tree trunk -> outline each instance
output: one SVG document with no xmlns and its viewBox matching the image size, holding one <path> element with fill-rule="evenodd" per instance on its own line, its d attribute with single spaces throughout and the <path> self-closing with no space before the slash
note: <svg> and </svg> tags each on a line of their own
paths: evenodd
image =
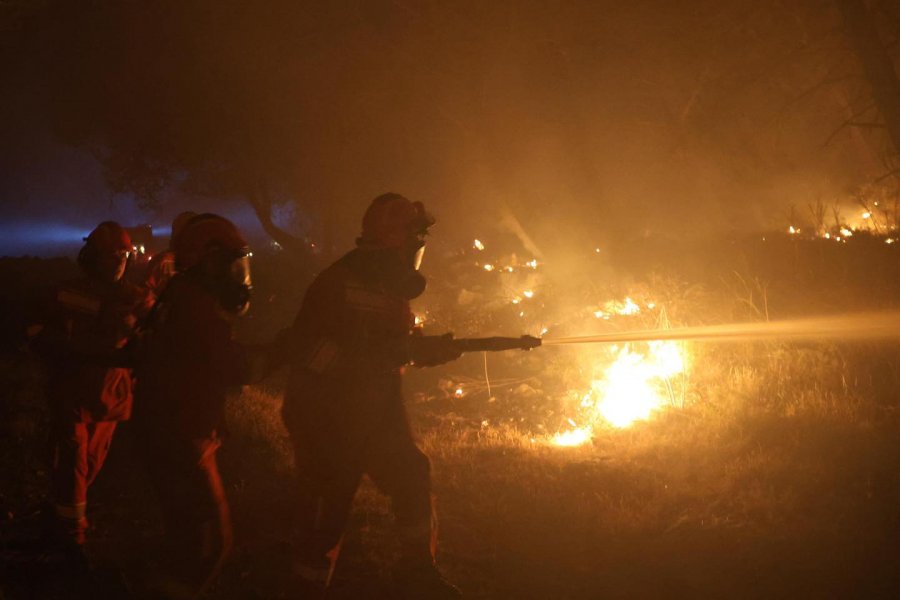
<svg viewBox="0 0 900 600">
<path fill-rule="evenodd" d="M 859 59 L 866 77 L 872 89 L 874 99 L 883 118 L 896 153 L 900 153 L 900 84 L 892 61 L 881 42 L 872 16 L 863 0 L 835 0 L 842 16 L 847 36 Z"/>
<path fill-rule="evenodd" d="M 293 250 L 302 245 L 302 241 L 281 228 L 272 221 L 271 206 L 266 202 L 256 197 L 250 197 L 248 199 L 263 229 L 272 239 L 275 242 L 284 249 Z"/>
<path fill-rule="evenodd" d="M 310 249 L 307 243 L 276 225 L 272 219 L 272 204 L 270 196 L 264 186 L 260 185 L 252 193 L 247 193 L 247 199 L 254 211 L 263 229 L 272 239 L 277 244 L 285 251 L 300 256 L 311 257 Z"/>
</svg>

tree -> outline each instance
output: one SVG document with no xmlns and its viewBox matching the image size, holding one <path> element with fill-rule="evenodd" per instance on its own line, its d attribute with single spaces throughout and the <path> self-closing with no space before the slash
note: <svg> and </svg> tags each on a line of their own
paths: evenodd
<svg viewBox="0 0 900 600">
<path fill-rule="evenodd" d="M 845 32 L 860 62 L 864 74 L 871 88 L 873 100 L 884 120 L 884 126 L 892 143 L 895 154 L 900 152 L 900 84 L 893 62 L 884 45 L 871 13 L 863 0 L 835 0 L 843 19 Z"/>
</svg>

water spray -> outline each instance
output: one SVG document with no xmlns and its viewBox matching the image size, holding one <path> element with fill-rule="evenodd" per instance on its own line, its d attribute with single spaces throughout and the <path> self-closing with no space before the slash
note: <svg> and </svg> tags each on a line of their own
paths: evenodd
<svg viewBox="0 0 900 600">
<path fill-rule="evenodd" d="M 747 323 L 616 332 L 604 334 L 540 340 L 542 345 L 557 345 L 659 341 L 755 341 L 767 339 L 781 339 L 799 341 L 815 341 L 834 340 L 851 341 L 900 339 L 900 311 L 887 312 L 874 312 L 756 323 Z"/>
<path fill-rule="evenodd" d="M 461 352 L 488 351 L 500 351 L 514 349 L 528 350 L 541 346 L 662 341 L 708 341 L 735 342 L 777 339 L 800 341 L 820 341 L 831 340 L 854 341 L 900 339 L 900 311 L 859 313 L 821 317 L 754 323 L 742 323 L 678 328 L 624 331 L 594 335 L 547 339 L 530 336 L 513 337 L 463 338 L 453 340 Z"/>
</svg>

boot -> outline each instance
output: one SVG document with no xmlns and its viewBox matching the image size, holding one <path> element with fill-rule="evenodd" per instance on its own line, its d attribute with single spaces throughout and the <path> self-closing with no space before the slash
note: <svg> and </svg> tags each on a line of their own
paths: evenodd
<svg viewBox="0 0 900 600">
<path fill-rule="evenodd" d="M 401 598 L 411 600 L 454 600 L 462 598 L 462 593 L 458 588 L 444 578 L 438 569 L 431 562 L 423 562 L 416 564 L 401 564 L 395 570 L 393 580 L 398 593 Z"/>
</svg>

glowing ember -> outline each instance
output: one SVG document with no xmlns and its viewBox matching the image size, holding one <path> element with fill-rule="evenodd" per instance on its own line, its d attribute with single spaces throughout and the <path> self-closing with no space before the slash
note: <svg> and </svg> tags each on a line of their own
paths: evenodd
<svg viewBox="0 0 900 600">
<path fill-rule="evenodd" d="M 870 219 L 871 217 L 871 213 L 867 211 L 862 214 L 862 218 L 865 219 Z"/>
<path fill-rule="evenodd" d="M 491 264 L 485 264 L 483 267 L 484 270 L 489 272 L 494 270 L 494 266 Z"/>
<path fill-rule="evenodd" d="M 788 229 L 789 234 L 793 235 L 795 234 L 799 234 L 800 232 L 800 228 L 795 228 L 792 224 Z"/>
<path fill-rule="evenodd" d="M 525 264 L 533 269 L 535 269 L 538 267 L 538 263 L 536 259 L 532 259 L 532 260 Z"/>
<path fill-rule="evenodd" d="M 531 290 L 526 290 L 524 291 L 523 292 L 523 296 L 530 299 L 534 297 L 534 292 Z"/>
<path fill-rule="evenodd" d="M 851 237 L 854 233 L 849 229 L 843 226 L 840 230 L 841 235 L 845 237 Z"/>
<path fill-rule="evenodd" d="M 485 248 L 484 244 L 479 240 L 475 238 L 473 245 L 474 248 L 480 251 L 484 250 Z"/>
<path fill-rule="evenodd" d="M 464 395 L 464 391 L 462 387 L 459 387 L 455 389 L 454 395 L 457 397 L 461 397 Z"/>
</svg>

